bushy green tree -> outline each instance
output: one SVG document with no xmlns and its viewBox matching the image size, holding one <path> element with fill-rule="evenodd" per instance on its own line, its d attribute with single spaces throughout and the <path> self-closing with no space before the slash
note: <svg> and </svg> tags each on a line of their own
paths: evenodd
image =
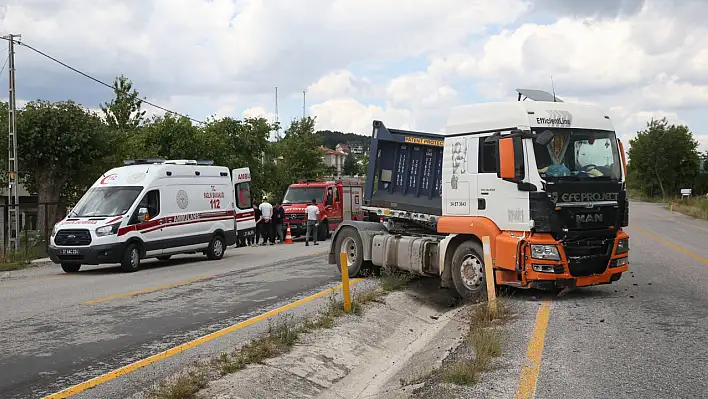
<svg viewBox="0 0 708 399">
<path fill-rule="evenodd" d="M 671 124 L 664 118 L 659 120 L 651 120 L 645 129 L 637 133 L 636 137 L 630 141 L 629 158 L 629 167 L 635 186 L 646 194 L 651 196 L 659 194 L 663 197 L 677 195 L 680 188 L 692 188 L 699 169 L 699 162 L 698 143 L 694 138 L 687 126 Z"/>
</svg>

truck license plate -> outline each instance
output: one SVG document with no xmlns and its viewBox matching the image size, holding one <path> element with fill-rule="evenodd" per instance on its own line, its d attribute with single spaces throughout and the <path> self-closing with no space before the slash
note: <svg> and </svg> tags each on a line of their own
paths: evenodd
<svg viewBox="0 0 708 399">
<path fill-rule="evenodd" d="M 62 255 L 79 255 L 79 250 L 77 249 L 63 249 L 60 251 Z"/>
</svg>

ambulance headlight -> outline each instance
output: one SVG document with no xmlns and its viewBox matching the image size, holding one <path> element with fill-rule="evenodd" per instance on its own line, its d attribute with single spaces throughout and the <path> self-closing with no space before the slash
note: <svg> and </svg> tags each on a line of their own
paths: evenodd
<svg viewBox="0 0 708 399">
<path fill-rule="evenodd" d="M 531 247 L 531 256 L 533 259 L 546 260 L 560 260 L 560 256 L 556 245 L 552 245 L 533 244 Z"/>
<path fill-rule="evenodd" d="M 58 225 L 54 225 L 53 229 L 52 230 L 51 237 L 57 236 L 56 235 L 58 231 Z"/>
<path fill-rule="evenodd" d="M 117 234 L 121 222 L 110 225 L 106 225 L 106 226 L 99 227 L 95 230 L 96 236 L 100 237 L 105 236 L 113 235 Z"/>
</svg>

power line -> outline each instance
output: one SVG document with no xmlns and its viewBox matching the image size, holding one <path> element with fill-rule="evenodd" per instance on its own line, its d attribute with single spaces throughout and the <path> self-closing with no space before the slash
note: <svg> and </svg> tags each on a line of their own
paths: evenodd
<svg viewBox="0 0 708 399">
<path fill-rule="evenodd" d="M 1 76 L 4 71 L 5 67 L 6 67 L 10 57 L 8 54 L 8 56 L 5 61 L 5 62 L 2 67 L 1 69 L 0 67 L 0 74 Z"/>
<path fill-rule="evenodd" d="M 70 70 L 83 76 L 95 82 L 100 84 L 113 90 L 114 88 L 113 86 L 94 77 L 63 62 L 23 42 L 17 42 L 18 44 L 27 48 L 59 64 Z M 171 110 L 161 106 L 153 103 L 145 99 L 140 100 L 146 104 L 166 112 L 182 117 L 186 118 L 194 122 L 200 123 L 204 123 L 204 122 Z M 3 39 L 8 40 L 4 36 Z"/>
</svg>

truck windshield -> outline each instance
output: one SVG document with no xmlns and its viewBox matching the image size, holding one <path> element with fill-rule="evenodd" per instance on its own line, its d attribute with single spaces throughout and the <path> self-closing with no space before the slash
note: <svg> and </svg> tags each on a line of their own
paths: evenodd
<svg viewBox="0 0 708 399">
<path fill-rule="evenodd" d="M 551 142 L 544 146 L 534 142 L 534 151 L 538 170 L 542 178 L 549 180 L 587 180 L 591 179 L 616 180 L 620 179 L 620 157 L 615 133 L 606 131 L 566 129 L 553 130 L 554 136 Z M 533 133 L 541 134 L 541 130 Z"/>
<path fill-rule="evenodd" d="M 283 204 L 306 203 L 310 203 L 314 198 L 318 204 L 323 201 L 325 191 L 324 187 L 289 187 L 285 194 L 282 202 Z"/>
<path fill-rule="evenodd" d="M 116 187 L 95 187 L 88 190 L 70 213 L 69 217 L 108 217 L 122 215 L 128 211 L 138 196 L 142 191 L 144 187 L 136 186 L 120 186 Z"/>
</svg>

